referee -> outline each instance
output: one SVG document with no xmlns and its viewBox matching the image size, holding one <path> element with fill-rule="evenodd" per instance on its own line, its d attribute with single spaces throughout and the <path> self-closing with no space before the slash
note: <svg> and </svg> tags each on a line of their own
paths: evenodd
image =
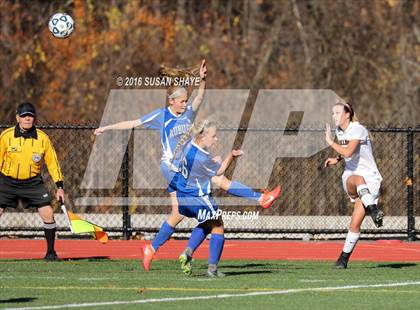
<svg viewBox="0 0 420 310">
<path fill-rule="evenodd" d="M 0 217 L 6 207 L 16 208 L 20 198 L 25 208 L 34 207 L 38 209 L 38 212 L 44 224 L 44 230 L 47 243 L 47 250 L 44 260 L 53 261 L 58 259 L 54 246 L 56 227 L 53 211 L 51 204 L 51 196 L 44 185 L 41 175 L 42 162 L 45 162 L 49 172 L 57 187 L 56 198 L 64 202 L 63 177 L 54 148 L 47 134 L 35 127 L 36 113 L 35 107 L 30 103 L 23 103 L 18 106 L 16 114 L 17 125 L 3 131 L 0 136 Z"/>
</svg>

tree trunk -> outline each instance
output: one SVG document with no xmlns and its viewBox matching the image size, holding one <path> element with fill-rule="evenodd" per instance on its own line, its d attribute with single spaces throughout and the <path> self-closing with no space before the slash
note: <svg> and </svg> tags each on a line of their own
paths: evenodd
<svg viewBox="0 0 420 310">
<path fill-rule="evenodd" d="M 247 42 L 251 49 L 251 51 L 256 51 L 258 46 L 259 46 L 259 39 L 257 27 L 259 21 L 260 15 L 260 6 L 258 5 L 256 0 L 250 0 L 249 5 L 248 25 L 248 29 L 247 36 L 248 37 Z"/>
<path fill-rule="evenodd" d="M 157 19 L 160 19 L 161 17 L 161 5 L 160 0 L 153 0 L 153 4 L 152 4 L 155 15 Z"/>
<path fill-rule="evenodd" d="M 185 23 L 186 13 L 186 0 L 178 0 L 177 3 L 177 10 L 176 23 L 179 24 L 183 24 Z"/>
</svg>

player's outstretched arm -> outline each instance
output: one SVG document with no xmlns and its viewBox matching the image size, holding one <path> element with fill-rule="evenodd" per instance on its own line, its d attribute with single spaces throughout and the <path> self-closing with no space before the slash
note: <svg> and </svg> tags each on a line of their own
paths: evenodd
<svg viewBox="0 0 420 310">
<path fill-rule="evenodd" d="M 243 151 L 241 150 L 232 150 L 222 162 L 220 167 L 216 174 L 217 175 L 219 176 L 224 174 L 227 169 L 230 165 L 234 157 L 237 157 L 243 155 Z M 221 159 L 222 158 L 218 157 L 220 160 L 221 162 Z"/>
<path fill-rule="evenodd" d="M 95 135 L 99 135 L 105 132 L 105 131 L 114 130 L 125 130 L 132 129 L 141 125 L 141 121 L 138 119 L 130 121 L 125 121 L 114 124 L 101 127 L 97 128 L 94 133 Z"/>
<path fill-rule="evenodd" d="M 200 83 L 197 96 L 195 97 L 193 101 L 192 106 L 193 111 L 197 111 L 203 100 L 205 91 L 206 83 L 206 78 L 207 70 L 206 63 L 205 59 L 203 59 L 200 68 Z"/>
</svg>

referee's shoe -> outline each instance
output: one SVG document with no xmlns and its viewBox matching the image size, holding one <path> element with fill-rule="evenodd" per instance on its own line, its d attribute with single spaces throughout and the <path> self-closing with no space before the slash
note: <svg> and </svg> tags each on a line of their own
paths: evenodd
<svg viewBox="0 0 420 310">
<path fill-rule="evenodd" d="M 57 261 L 58 259 L 58 257 L 55 251 L 56 250 L 47 252 L 44 258 L 44 260 L 49 261 Z"/>
</svg>

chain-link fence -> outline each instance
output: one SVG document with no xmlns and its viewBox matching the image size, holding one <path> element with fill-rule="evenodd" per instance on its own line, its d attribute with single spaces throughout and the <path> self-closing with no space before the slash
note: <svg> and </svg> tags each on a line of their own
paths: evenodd
<svg viewBox="0 0 420 310">
<path fill-rule="evenodd" d="M 155 175 L 159 175 L 159 160 L 161 153 L 161 144 L 143 130 L 136 131 L 136 136 L 128 139 L 128 147 L 118 138 L 131 132 L 116 132 L 116 137 L 99 159 L 95 159 L 92 151 L 95 146 L 94 126 L 38 126 L 49 135 L 55 147 L 65 177 L 66 205 L 77 214 L 102 226 L 116 237 L 130 238 L 137 235 L 153 236 L 172 209 L 165 188 L 136 188 Z M 282 184 L 282 195 L 269 210 L 263 210 L 255 205 L 242 206 L 234 202 L 222 207 L 226 211 L 247 213 L 249 217 L 226 219 L 225 224 L 227 234 L 234 238 L 250 237 L 255 238 L 292 238 L 299 236 L 322 238 L 341 237 L 347 231 L 352 210 L 352 205 L 342 188 L 341 178 L 343 163 L 328 169 L 322 168 L 325 159 L 336 155 L 329 147 L 308 158 L 276 158 L 267 187 L 271 188 L 276 184 Z M 375 237 L 397 235 L 413 241 L 420 232 L 418 203 L 419 173 L 419 128 L 370 128 L 374 149 L 374 153 L 378 167 L 383 177 L 380 204 L 385 213 L 384 227 L 376 229 L 370 219 L 363 222 L 362 229 L 367 236 Z M 36 210 L 19 208 L 7 210 L 0 219 L 0 234 L 5 235 L 22 233 L 33 234 L 42 229 Z M 87 189 L 81 186 L 89 160 L 102 167 L 116 160 L 117 154 L 123 154 L 122 161 L 113 189 Z M 261 140 L 269 134 L 295 134 L 297 130 L 261 129 L 248 129 L 246 134 L 254 131 L 250 138 L 256 146 L 255 152 L 268 152 L 279 153 L 274 143 L 269 149 L 257 147 Z M 260 178 L 258 162 L 248 160 L 246 155 L 241 158 L 241 167 L 248 176 L 256 179 Z M 178 236 L 183 236 L 193 228 L 194 220 L 186 219 L 177 228 Z M 60 233 L 68 230 L 63 216 L 59 212 L 58 203 L 53 202 Z M 237 129 L 220 129 L 220 138 L 245 133 Z M 227 199 L 229 195 L 219 189 L 213 191 L 216 201 Z M 42 176 L 52 192 L 55 188 L 45 168 Z M 308 130 L 307 134 L 319 139 L 323 130 Z M 142 160 L 147 161 L 145 170 L 135 169 Z M 227 177 L 234 176 L 234 167 L 227 172 Z M 99 168 L 97 178 L 104 178 Z M 167 203 L 155 202 L 167 199 Z"/>
</svg>

